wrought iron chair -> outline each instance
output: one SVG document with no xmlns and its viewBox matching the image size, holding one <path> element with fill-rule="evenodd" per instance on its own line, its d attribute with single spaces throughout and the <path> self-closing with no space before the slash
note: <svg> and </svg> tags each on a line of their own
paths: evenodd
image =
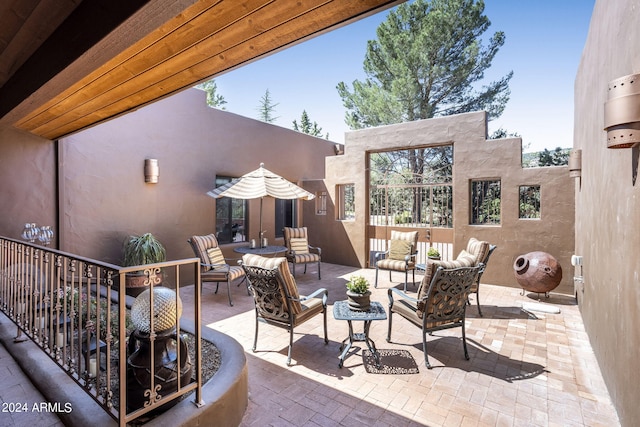
<svg viewBox="0 0 640 427">
<path fill-rule="evenodd" d="M 320 281 L 321 275 L 320 271 L 321 253 L 321 248 L 312 246 L 309 245 L 308 240 L 307 227 L 291 228 L 293 227 L 284 227 L 283 230 L 285 247 L 287 247 L 286 257 L 288 262 L 292 263 L 292 270 L 294 278 L 296 274 L 296 264 L 304 264 L 305 267 L 304 272 L 306 274 L 307 263 L 317 263 L 318 278 Z"/>
<path fill-rule="evenodd" d="M 328 344 L 327 327 L 327 305 L 328 291 L 323 288 L 318 289 L 308 296 L 299 295 L 296 283 L 289 270 L 287 261 L 285 257 L 267 258 L 252 254 L 243 255 L 242 264 L 248 280 L 250 289 L 254 298 L 256 318 L 254 342 L 252 350 L 256 353 L 258 334 L 258 327 L 259 321 L 290 330 L 287 365 L 291 365 L 294 328 L 321 313 L 324 321 L 324 343 Z"/>
<path fill-rule="evenodd" d="M 378 286 L 378 274 L 379 270 L 389 270 L 389 279 L 391 282 L 391 271 L 405 272 L 404 290 L 406 293 L 407 289 L 408 272 L 412 270 L 414 284 L 415 282 L 415 275 L 418 235 L 418 231 L 408 232 L 403 232 L 392 230 L 388 251 L 376 254 L 375 259 L 376 273 L 374 287 Z"/>
<path fill-rule="evenodd" d="M 213 233 L 205 236 L 192 236 L 188 241 L 197 257 L 200 258 L 200 272 L 201 282 L 215 282 L 216 286 L 215 293 L 217 294 L 219 285 L 222 281 L 227 283 L 229 305 L 233 306 L 230 290 L 230 283 L 242 277 L 244 279 L 238 283 L 239 287 L 246 279 L 245 273 L 241 266 L 232 266 L 228 264 L 219 247 L 217 239 Z"/>
<path fill-rule="evenodd" d="M 435 331 L 458 327 L 462 328 L 462 337 L 465 359 L 469 359 L 466 341 L 465 324 L 465 317 L 468 295 L 472 286 L 476 279 L 481 266 L 445 269 L 439 266 L 428 284 L 423 280 L 421 287 L 426 289 L 419 290 L 418 298 L 414 298 L 395 288 L 388 289 L 389 305 L 389 310 L 387 342 L 391 342 L 391 335 L 393 314 L 398 314 L 422 329 L 423 350 L 425 359 L 425 364 L 428 369 L 432 368 L 428 359 L 427 342 L 426 335 Z"/>
</svg>

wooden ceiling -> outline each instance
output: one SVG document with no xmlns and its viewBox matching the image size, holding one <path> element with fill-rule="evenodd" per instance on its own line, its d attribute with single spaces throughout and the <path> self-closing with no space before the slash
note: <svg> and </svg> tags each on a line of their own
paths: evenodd
<svg viewBox="0 0 640 427">
<path fill-rule="evenodd" d="M 135 109 L 304 40 L 402 2 L 396 0 L 64 0 L 2 0 L 0 7 L 0 124 L 14 127 L 51 140 L 57 139 Z"/>
</svg>

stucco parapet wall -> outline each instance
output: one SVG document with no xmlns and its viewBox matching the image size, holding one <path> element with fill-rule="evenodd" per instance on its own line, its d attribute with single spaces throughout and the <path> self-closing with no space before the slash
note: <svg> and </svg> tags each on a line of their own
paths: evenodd
<svg viewBox="0 0 640 427">
<path fill-rule="evenodd" d="M 351 244 L 355 255 L 348 258 L 362 267 L 369 258 L 367 220 L 368 193 L 367 170 L 367 153 L 453 144 L 453 178 L 454 190 L 453 225 L 453 256 L 465 248 L 469 238 L 475 237 L 498 246 L 483 277 L 483 282 L 517 287 L 512 264 L 518 256 L 531 251 L 545 251 L 557 258 L 564 270 L 564 277 L 557 291 L 571 294 L 573 286 L 570 259 L 574 249 L 574 182 L 569 176 L 568 167 L 522 168 L 522 138 L 487 139 L 487 116 L 485 112 L 474 112 L 450 116 L 346 132 L 344 155 L 326 158 L 325 184 L 332 201 L 337 204 L 335 186 L 342 184 L 355 183 L 355 221 L 343 224 L 314 217 L 314 223 L 328 234 L 332 233 L 341 244 Z M 501 211 L 500 225 L 470 225 L 471 180 L 499 180 L 501 184 Z M 541 219 L 519 219 L 519 186 L 538 186 L 541 190 Z M 327 250 L 327 258 L 331 257 L 332 250 Z M 326 259 L 335 262 L 344 261 Z"/>
<path fill-rule="evenodd" d="M 474 112 L 436 118 L 350 131 L 345 134 L 345 155 L 350 155 L 363 151 L 389 150 L 402 148 L 406 149 L 428 145 L 449 143 L 459 139 L 468 142 L 486 142 L 486 112 Z"/>
</svg>

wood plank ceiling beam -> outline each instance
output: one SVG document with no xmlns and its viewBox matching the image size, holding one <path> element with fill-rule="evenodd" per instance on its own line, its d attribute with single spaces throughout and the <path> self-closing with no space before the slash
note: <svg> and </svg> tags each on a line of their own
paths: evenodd
<svg viewBox="0 0 640 427">
<path fill-rule="evenodd" d="M 295 2 L 279 0 L 193 0 L 181 12 L 141 37 L 135 42 L 43 102 L 36 105 L 27 112 L 11 118 L 15 127 L 53 140 L 125 113 L 194 85 L 205 80 L 356 19 L 372 14 L 401 2 L 382 0 L 300 0 Z"/>
</svg>

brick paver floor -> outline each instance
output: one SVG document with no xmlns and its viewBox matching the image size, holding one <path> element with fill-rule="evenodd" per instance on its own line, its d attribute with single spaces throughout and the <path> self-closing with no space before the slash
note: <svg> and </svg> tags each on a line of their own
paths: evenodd
<svg viewBox="0 0 640 427">
<path fill-rule="evenodd" d="M 464 359 L 459 328 L 436 333 L 428 337 L 431 371 L 425 367 L 420 330 L 399 316 L 394 317 L 391 343 L 386 342 L 387 320 L 372 322 L 370 334 L 379 349 L 405 349 L 411 353 L 419 368 L 418 374 L 371 374 L 366 372 L 361 354 L 364 343 L 359 343 L 346 359 L 342 369 L 338 368 L 339 345 L 348 334 L 347 322 L 333 319 L 331 306 L 328 315 L 329 345 L 323 343 L 321 316 L 296 328 L 292 367 L 286 366 L 288 331 L 268 325 L 261 325 L 257 353 L 252 352 L 255 316 L 252 299 L 243 287 L 232 286 L 235 306 L 229 307 L 223 284 L 217 295 L 213 294 L 214 284 L 205 284 L 203 295 L 203 321 L 207 326 L 232 336 L 245 348 L 249 367 L 249 405 L 242 422 L 242 426 L 415 426 L 613 426 L 620 425 L 589 343 L 575 299 L 568 295 L 554 294 L 540 302 L 559 308 L 560 314 L 521 310 L 523 302 L 537 303 L 537 295 L 521 295 L 521 289 L 482 284 L 480 292 L 483 317 L 478 316 L 474 299 L 467 311 L 467 333 L 470 361 Z M 346 298 L 344 282 L 352 274 L 362 274 L 373 282 L 375 271 L 322 263 L 322 280 L 318 282 L 315 268 L 310 265 L 307 274 L 297 273 L 297 282 L 302 295 L 323 286 L 329 290 L 329 304 Z M 394 272 L 393 284 L 385 271 L 371 298 L 388 307 L 387 288 L 398 285 L 404 275 Z M 409 291 L 414 294 L 416 288 L 409 284 Z"/>
</svg>

